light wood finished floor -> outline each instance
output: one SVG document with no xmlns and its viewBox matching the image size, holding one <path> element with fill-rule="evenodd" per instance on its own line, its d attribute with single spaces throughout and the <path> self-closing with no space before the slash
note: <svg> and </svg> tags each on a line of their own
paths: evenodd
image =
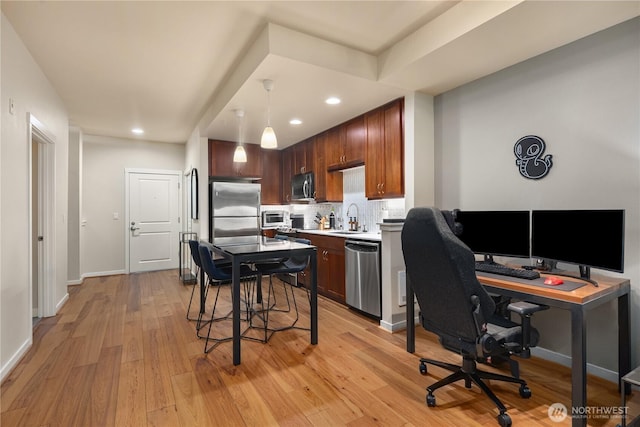
<svg viewBox="0 0 640 427">
<path fill-rule="evenodd" d="M 311 346 L 307 331 L 292 330 L 275 334 L 268 344 L 242 341 L 242 365 L 235 367 L 231 362 L 231 342 L 223 343 L 207 355 L 203 354 L 203 342 L 195 337 L 194 324 L 184 319 L 191 288 L 178 282 L 177 270 L 87 279 L 83 285 L 70 287 L 70 299 L 56 317 L 44 319 L 35 328 L 33 346 L 1 386 L 1 427 L 22 426 L 313 426 L 424 426 L 428 425 L 469 426 L 497 425 L 495 407 L 475 386 L 469 391 L 461 383 L 441 389 L 436 393 L 438 407 L 430 408 L 425 405 L 425 387 L 448 374 L 443 370 L 432 366 L 427 377 L 418 373 L 418 357 L 423 356 L 458 363 L 461 358 L 441 348 L 433 336 L 418 327 L 415 355 L 405 352 L 405 333 L 391 334 L 379 328 L 376 323 L 322 297 L 319 302 L 319 345 Z M 492 383 L 491 387 L 504 402 L 515 426 L 560 426 L 546 416 L 549 405 L 558 401 L 570 407 L 570 373 L 567 368 L 534 359 L 521 361 L 521 376 L 528 381 L 534 397 L 526 400 L 519 397 L 517 386 Z M 620 398 L 615 384 L 589 377 L 589 405 L 597 407 L 620 406 Z M 591 418 L 588 425 L 615 426 L 620 419 Z M 633 392 L 631 414 L 640 414 L 637 391 Z M 308 304 L 304 304 L 302 324 L 307 322 Z M 305 295 L 299 288 L 298 301 L 304 301 Z M 228 301 L 228 287 L 223 287 L 223 294 Z"/>
</svg>

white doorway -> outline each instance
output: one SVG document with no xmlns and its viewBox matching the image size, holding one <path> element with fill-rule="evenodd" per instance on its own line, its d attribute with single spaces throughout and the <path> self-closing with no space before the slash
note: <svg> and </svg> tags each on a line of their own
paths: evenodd
<svg viewBox="0 0 640 427">
<path fill-rule="evenodd" d="M 54 144 L 55 138 L 33 115 L 29 114 L 28 119 L 29 133 L 28 137 L 29 151 L 29 212 L 30 218 L 29 237 L 29 262 L 30 288 L 29 292 L 32 309 L 32 318 L 34 322 L 41 317 L 55 316 L 55 297 L 54 286 L 56 277 L 55 258 L 55 170 Z"/>
<path fill-rule="evenodd" d="M 126 215 L 126 253 L 127 271 L 131 273 L 178 268 L 178 257 L 181 203 L 180 185 L 182 172 L 178 171 L 139 170 L 125 169 Z"/>
</svg>

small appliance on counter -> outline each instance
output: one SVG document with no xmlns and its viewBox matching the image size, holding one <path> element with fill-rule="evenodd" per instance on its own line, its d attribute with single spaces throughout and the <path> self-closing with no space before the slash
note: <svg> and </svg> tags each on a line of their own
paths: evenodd
<svg viewBox="0 0 640 427">
<path fill-rule="evenodd" d="M 299 230 L 301 230 L 305 229 L 304 219 L 304 215 L 302 214 L 292 214 L 290 215 L 291 223 L 291 228 Z"/>
<path fill-rule="evenodd" d="M 284 211 L 262 211 L 262 228 L 265 229 L 282 227 L 287 225 L 286 220 L 286 215 Z"/>
</svg>

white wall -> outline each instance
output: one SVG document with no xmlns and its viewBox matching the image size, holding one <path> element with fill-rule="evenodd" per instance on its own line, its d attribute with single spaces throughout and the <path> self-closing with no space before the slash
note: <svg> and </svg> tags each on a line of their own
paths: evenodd
<svg viewBox="0 0 640 427">
<path fill-rule="evenodd" d="M 138 168 L 176 170 L 183 171 L 185 163 L 185 145 L 122 139 L 85 135 L 83 140 L 82 161 L 82 206 L 80 239 L 81 243 L 82 263 L 81 267 L 82 277 L 111 274 L 125 273 L 125 168 Z M 114 219 L 114 213 L 118 213 L 118 220 Z"/>
<path fill-rule="evenodd" d="M 82 153 L 83 133 L 81 129 L 76 127 L 71 127 L 69 131 L 69 160 L 68 183 L 68 259 L 67 278 L 69 284 L 77 284 L 81 283 L 80 266 L 81 255 L 80 248 L 80 213 L 82 189 Z"/>
<path fill-rule="evenodd" d="M 625 272 L 622 276 L 630 278 L 632 289 L 632 365 L 640 364 L 640 260 L 640 19 L 635 19 L 438 96 L 435 101 L 436 141 L 436 205 L 442 208 L 483 209 L 555 209 L 626 208 Z M 613 303 L 598 308 L 588 314 L 588 362 L 606 370 L 617 371 L 617 312 Z M 516 166 L 513 147 L 518 138 L 530 134 L 541 136 L 547 144 L 546 154 L 552 154 L 554 165 L 547 177 L 534 181 L 521 177 Z M 565 355 L 570 354 L 570 318 L 566 312 L 552 310 L 536 314 L 534 322 L 541 331 L 541 347 Z"/>
<path fill-rule="evenodd" d="M 197 167 L 199 180 L 199 219 L 192 221 L 190 230 L 197 233 L 199 238 L 208 238 L 208 145 L 208 141 L 206 137 L 201 137 L 199 129 L 195 128 L 185 146 L 185 161 L 184 170 L 187 171 Z"/>
<path fill-rule="evenodd" d="M 53 296 L 57 308 L 67 296 L 67 217 L 68 115 L 61 100 L 7 20 L 2 13 L 1 30 L 1 121 L 2 125 L 0 181 L 1 185 L 0 260 L 0 308 L 0 378 L 3 378 L 30 346 L 32 337 L 31 302 L 29 298 L 29 243 L 27 238 L 29 231 L 29 168 L 28 113 L 33 114 L 54 138 L 55 176 L 56 187 L 54 228 L 56 247 L 54 252 L 55 274 Z M 14 99 L 15 111 L 12 115 L 9 111 L 9 98 Z"/>
</svg>

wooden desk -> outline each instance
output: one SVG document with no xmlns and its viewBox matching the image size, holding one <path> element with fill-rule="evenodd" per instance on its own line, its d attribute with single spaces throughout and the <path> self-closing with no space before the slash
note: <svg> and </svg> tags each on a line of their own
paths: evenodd
<svg viewBox="0 0 640 427">
<path fill-rule="evenodd" d="M 535 303 L 543 304 L 570 311 L 571 315 L 571 351 L 572 393 L 571 400 L 573 409 L 587 407 L 586 384 L 586 312 L 616 298 L 618 302 L 618 361 L 619 385 L 623 376 L 631 370 L 630 325 L 630 281 L 626 279 L 592 275 L 600 286 L 596 287 L 589 283 L 572 291 L 564 291 L 520 283 L 503 276 L 483 275 L 478 273 L 477 278 L 489 292 Z M 411 353 L 415 352 L 415 317 L 413 304 L 407 304 L 407 351 Z M 407 301 L 414 301 L 413 289 L 407 275 L 406 286 Z M 586 426 L 587 418 L 572 418 L 572 426 Z M 624 384 L 625 393 L 630 394 L 630 384 Z M 572 408 L 568 408 L 570 417 Z"/>
</svg>

